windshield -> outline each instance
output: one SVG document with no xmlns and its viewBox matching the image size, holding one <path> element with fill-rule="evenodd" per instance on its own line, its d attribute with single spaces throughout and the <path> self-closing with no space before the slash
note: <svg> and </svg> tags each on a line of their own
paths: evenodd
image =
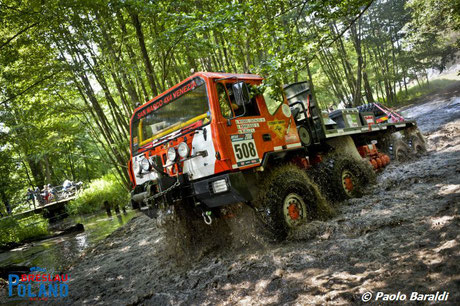
<svg viewBox="0 0 460 306">
<path fill-rule="evenodd" d="M 180 129 L 189 127 L 194 128 L 198 127 L 209 122 L 210 112 L 209 114 L 208 98 L 205 83 L 201 78 L 195 78 L 173 91 L 159 98 L 145 107 L 138 111 L 133 119 L 131 128 L 133 152 L 151 142 Z"/>
</svg>

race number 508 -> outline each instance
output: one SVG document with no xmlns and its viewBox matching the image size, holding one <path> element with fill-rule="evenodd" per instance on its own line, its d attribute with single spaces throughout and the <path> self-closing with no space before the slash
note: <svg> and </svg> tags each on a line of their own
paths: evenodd
<svg viewBox="0 0 460 306">
<path fill-rule="evenodd" d="M 239 160 L 244 160 L 250 158 L 256 157 L 257 155 L 254 142 L 252 142 L 244 143 L 246 142 L 238 144 L 234 144 L 235 155 L 238 161 Z"/>
</svg>

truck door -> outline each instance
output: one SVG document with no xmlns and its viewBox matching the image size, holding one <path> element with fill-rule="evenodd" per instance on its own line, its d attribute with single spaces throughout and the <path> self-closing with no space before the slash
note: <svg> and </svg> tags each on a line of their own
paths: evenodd
<svg viewBox="0 0 460 306">
<path fill-rule="evenodd" d="M 231 165 L 232 169 L 243 168 L 259 165 L 261 163 L 265 153 L 273 151 L 277 148 L 282 149 L 286 144 L 286 138 L 291 125 L 296 126 L 291 119 L 288 105 L 285 105 L 284 111 L 280 110 L 284 107 L 279 105 L 279 111 L 272 114 L 268 111 L 262 95 L 255 95 L 251 97 L 250 103 L 244 106 L 237 105 L 232 91 L 232 83 L 217 82 L 216 86 L 221 114 L 225 119 L 222 127 L 226 141 Z"/>
</svg>

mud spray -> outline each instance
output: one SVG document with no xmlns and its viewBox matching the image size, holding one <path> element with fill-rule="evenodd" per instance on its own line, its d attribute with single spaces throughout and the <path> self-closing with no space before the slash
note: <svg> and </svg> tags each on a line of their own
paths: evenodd
<svg viewBox="0 0 460 306">
<path fill-rule="evenodd" d="M 232 252 L 243 248 L 256 249 L 260 250 L 266 248 L 272 240 L 268 232 L 254 210 L 249 206 L 242 204 L 236 204 L 221 209 L 210 216 L 213 219 L 211 224 L 206 224 L 202 216 L 192 209 L 183 205 L 177 205 L 174 209 L 173 217 L 168 219 L 159 227 L 164 230 L 167 244 L 166 249 L 170 257 L 175 261 L 178 266 L 184 266 L 191 265 L 205 256 L 216 255 L 221 253 Z"/>
</svg>

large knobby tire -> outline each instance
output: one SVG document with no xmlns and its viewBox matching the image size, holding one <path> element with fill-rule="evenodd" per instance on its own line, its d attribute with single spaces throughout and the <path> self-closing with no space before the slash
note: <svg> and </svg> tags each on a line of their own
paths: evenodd
<svg viewBox="0 0 460 306">
<path fill-rule="evenodd" d="M 264 221 L 268 227 L 278 239 L 285 239 L 290 231 L 298 227 L 302 224 L 316 217 L 317 211 L 317 203 L 320 197 L 317 188 L 313 185 L 304 171 L 293 165 L 283 165 L 273 170 L 264 180 L 260 189 L 257 201 L 257 205 L 261 210 Z"/>
<path fill-rule="evenodd" d="M 330 186 L 327 187 L 330 199 L 336 201 L 340 201 L 352 198 L 361 197 L 366 186 L 375 181 L 375 174 L 371 167 L 363 161 L 359 161 L 347 155 L 340 155 L 331 157 L 325 161 L 325 165 L 329 170 L 328 174 L 330 177 L 329 182 Z"/>
<path fill-rule="evenodd" d="M 412 151 L 408 144 L 401 139 L 394 139 L 391 144 L 390 149 L 390 155 L 389 153 L 391 160 L 392 160 L 400 162 L 404 162 L 410 160 L 412 157 Z"/>
<path fill-rule="evenodd" d="M 425 143 L 421 137 L 415 134 L 410 136 L 408 141 L 409 143 L 409 145 L 412 155 L 418 158 L 426 154 L 427 153 L 427 149 Z"/>
</svg>

